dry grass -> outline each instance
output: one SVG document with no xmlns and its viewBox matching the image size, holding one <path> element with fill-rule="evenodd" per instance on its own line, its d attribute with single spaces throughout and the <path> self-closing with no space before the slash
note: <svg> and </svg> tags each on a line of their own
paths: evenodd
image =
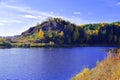
<svg viewBox="0 0 120 80">
<path fill-rule="evenodd" d="M 88 75 L 90 71 L 88 68 L 86 68 L 81 72 L 83 73 L 81 73 L 75 76 L 77 77 L 73 78 L 73 80 L 77 80 L 81 79 L 82 80 L 83 77 Z M 85 79 L 84 78 L 84 80 L 85 80 Z"/>
<path fill-rule="evenodd" d="M 113 57 L 109 57 L 105 60 L 99 63 L 96 67 L 91 70 L 87 69 L 86 71 L 86 67 L 83 71 L 84 72 L 79 73 L 81 74 L 75 75 L 77 76 L 72 79 L 75 80 L 120 80 L 120 49 L 117 49 L 116 53 L 114 54 L 118 54 L 117 55 Z M 113 54 L 115 53 L 111 53 L 109 54 Z"/>
</svg>

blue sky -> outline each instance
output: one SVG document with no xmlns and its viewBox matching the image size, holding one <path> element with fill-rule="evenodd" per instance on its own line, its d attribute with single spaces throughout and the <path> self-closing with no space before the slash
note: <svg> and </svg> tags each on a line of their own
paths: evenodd
<svg viewBox="0 0 120 80">
<path fill-rule="evenodd" d="M 33 26 L 37 24 L 35 23 L 38 22 L 40 23 L 46 19 L 46 18 L 51 17 L 59 17 L 77 24 L 95 23 L 102 22 L 109 22 L 120 21 L 120 0 L 0 0 L 0 36 L 7 36 L 18 35 L 22 32 L 28 29 L 28 28 Z"/>
</svg>

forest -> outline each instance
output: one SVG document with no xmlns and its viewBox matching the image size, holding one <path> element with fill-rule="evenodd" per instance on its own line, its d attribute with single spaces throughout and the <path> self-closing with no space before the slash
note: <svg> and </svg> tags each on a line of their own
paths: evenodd
<svg viewBox="0 0 120 80">
<path fill-rule="evenodd" d="M 109 45 L 114 46 L 112 45 L 119 46 L 120 44 L 120 22 L 116 22 L 108 23 L 105 22 L 93 24 L 87 24 L 77 25 L 68 21 L 64 20 L 60 18 L 47 18 L 46 21 L 45 21 L 40 24 L 37 21 L 37 24 L 33 27 L 31 27 L 20 35 L 19 35 L 15 37 L 11 37 L 9 38 L 5 37 L 1 37 L 0 40 L 1 44 L 0 45 L 4 45 L 1 43 L 7 43 L 7 45 L 10 44 L 12 46 L 26 47 L 30 47 L 51 46 L 74 46 L 93 45 L 99 46 L 102 45 Z"/>
</svg>

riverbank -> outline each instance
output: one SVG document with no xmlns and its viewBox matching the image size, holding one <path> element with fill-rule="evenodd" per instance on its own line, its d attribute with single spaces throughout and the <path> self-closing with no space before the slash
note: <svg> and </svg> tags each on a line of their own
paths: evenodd
<svg viewBox="0 0 120 80">
<path fill-rule="evenodd" d="M 80 73 L 75 76 L 72 80 L 119 80 L 120 78 L 120 49 L 114 49 L 110 50 L 108 54 L 107 59 L 102 61 L 102 62 L 96 64 L 98 65 L 94 68 L 90 70 L 91 69 L 86 68 Z"/>
<path fill-rule="evenodd" d="M 0 44 L 0 48 L 29 48 L 36 47 L 36 48 L 40 47 L 44 47 L 44 48 L 48 47 L 61 48 L 66 48 L 79 47 L 89 47 L 90 46 L 95 47 L 99 46 L 106 47 L 119 47 L 120 45 L 114 44 L 54 44 L 53 42 L 47 43 L 15 43 L 5 42 L 1 42 Z"/>
</svg>

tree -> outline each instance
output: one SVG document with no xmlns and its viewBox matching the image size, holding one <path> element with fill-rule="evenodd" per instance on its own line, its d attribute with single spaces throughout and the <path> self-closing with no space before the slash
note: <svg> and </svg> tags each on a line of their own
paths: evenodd
<svg viewBox="0 0 120 80">
<path fill-rule="evenodd" d="M 49 38 L 52 38 L 53 36 L 52 32 L 49 32 Z"/>
<path fill-rule="evenodd" d="M 41 28 L 39 32 L 39 37 L 40 39 L 44 39 L 44 32 Z"/>
<path fill-rule="evenodd" d="M 59 33 L 57 34 L 60 36 L 64 36 L 64 32 L 62 31 Z"/>
<path fill-rule="evenodd" d="M 106 24 L 106 22 L 104 22 L 100 24 L 100 27 L 104 27 Z"/>
<path fill-rule="evenodd" d="M 50 45 L 54 45 L 54 42 L 50 41 L 49 43 Z"/>
<path fill-rule="evenodd" d="M 36 26 L 39 26 L 41 24 L 38 22 L 37 21 Z"/>
<path fill-rule="evenodd" d="M 76 28 L 73 34 L 73 38 L 75 42 L 79 37 L 80 34 L 79 33 L 78 28 Z"/>
</svg>

